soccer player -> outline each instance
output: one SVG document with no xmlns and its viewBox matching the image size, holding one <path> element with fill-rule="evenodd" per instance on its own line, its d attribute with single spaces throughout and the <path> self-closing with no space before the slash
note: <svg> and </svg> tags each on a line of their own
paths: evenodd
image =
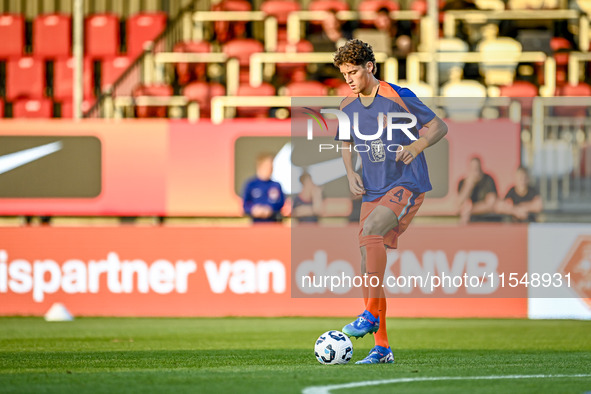
<svg viewBox="0 0 591 394">
<path fill-rule="evenodd" d="M 256 160 L 256 176 L 248 180 L 244 187 L 243 198 L 243 207 L 245 214 L 251 217 L 254 223 L 269 222 L 277 222 L 281 221 L 281 214 L 280 212 L 286 199 L 279 183 L 271 180 L 274 156 L 268 153 L 263 153 L 258 156 Z"/>
<path fill-rule="evenodd" d="M 353 128 L 350 139 L 341 141 L 342 154 L 351 192 L 355 195 L 362 195 L 363 202 L 361 207 L 359 241 L 362 259 L 361 268 L 370 283 L 373 276 L 378 278 L 379 285 L 364 288 L 365 309 L 357 319 L 343 328 L 343 332 L 349 336 L 358 338 L 374 332 L 375 346 L 366 358 L 356 363 L 361 364 L 394 363 L 394 356 L 389 346 L 386 328 L 386 299 L 382 285 L 387 259 L 386 248 L 397 248 L 398 237 L 406 230 L 423 201 L 424 193 L 432 189 L 423 150 L 439 141 L 447 132 L 447 125 L 427 107 L 408 89 L 375 78 L 376 64 L 371 46 L 354 38 L 337 50 L 334 57 L 334 64 L 340 71 L 353 92 L 341 102 L 341 110 L 347 114 Z M 393 130 L 389 140 L 387 132 L 388 113 L 410 113 L 416 117 L 416 126 L 408 130 L 416 138 L 412 139 L 401 130 Z M 362 163 L 362 177 L 354 171 L 352 156 L 355 151 L 360 152 Z M 392 118 L 392 123 L 409 123 L 409 117 Z M 366 136 L 377 134 L 381 124 L 382 134 L 368 140 Z M 419 132 L 424 126 L 427 131 L 420 137 Z M 354 120 L 355 116 L 359 117 L 357 131 Z M 362 134 L 367 139 L 361 139 L 358 134 Z"/>
</svg>

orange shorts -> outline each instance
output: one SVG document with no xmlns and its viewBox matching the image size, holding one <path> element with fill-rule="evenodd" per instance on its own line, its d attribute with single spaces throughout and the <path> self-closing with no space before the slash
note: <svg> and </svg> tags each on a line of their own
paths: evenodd
<svg viewBox="0 0 591 394">
<path fill-rule="evenodd" d="M 415 193 L 411 192 L 405 188 L 399 186 L 390 190 L 382 197 L 370 202 L 363 202 L 361 208 L 360 217 L 359 242 L 361 243 L 362 234 L 364 222 L 374 209 L 379 205 L 385 206 L 393 211 L 396 215 L 398 219 L 398 225 L 390 231 L 384 237 L 384 244 L 390 248 L 396 249 L 398 237 L 406 230 L 424 200 L 424 193 Z"/>
</svg>

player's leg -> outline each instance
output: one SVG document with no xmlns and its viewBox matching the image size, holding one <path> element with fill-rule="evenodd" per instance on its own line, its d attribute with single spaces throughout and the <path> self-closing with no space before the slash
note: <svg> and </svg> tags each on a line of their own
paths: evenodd
<svg viewBox="0 0 591 394">
<path fill-rule="evenodd" d="M 378 332 L 374 333 L 375 345 L 387 348 L 389 346 L 386 327 L 386 321 L 387 301 L 382 287 L 382 293 L 379 299 L 379 327 Z M 366 258 L 365 251 L 365 247 L 361 247 L 361 274 L 367 274 L 366 268 L 365 259 Z M 364 301 L 364 305 L 367 310 L 368 296 L 369 288 L 364 286 L 362 289 Z"/>
<path fill-rule="evenodd" d="M 366 306 L 366 310 L 354 321 L 343 328 L 343 332 L 349 336 L 358 338 L 364 336 L 369 333 L 375 333 L 379 327 L 379 301 L 384 295 L 382 287 L 382 283 L 387 260 L 386 250 L 384 246 L 384 235 L 397 226 L 397 220 L 395 214 L 389 209 L 383 206 L 377 205 L 363 221 L 363 225 L 360 238 L 360 244 L 362 251 L 362 270 L 365 262 L 365 270 L 361 271 L 368 274 L 364 288 L 364 301 L 367 296 Z"/>
<path fill-rule="evenodd" d="M 364 222 L 378 204 L 377 202 L 364 202 L 361 207 L 360 216 L 360 223 L 359 238 L 361 259 L 360 268 L 361 275 L 366 274 L 366 251 L 364 246 L 361 246 L 361 239 L 363 227 Z M 362 293 L 364 301 L 364 307 L 366 307 L 369 295 L 368 292 L 368 288 L 362 285 Z"/>
<path fill-rule="evenodd" d="M 361 274 L 364 275 L 367 273 L 366 266 L 366 251 L 364 246 L 360 247 L 361 255 Z M 364 306 L 366 310 L 369 296 L 369 290 L 366 286 L 362 286 L 362 291 L 364 302 Z"/>
<path fill-rule="evenodd" d="M 398 225 L 384 237 L 384 244 L 392 248 L 397 248 L 397 239 L 407 228 L 424 200 L 424 194 L 416 195 L 407 191 L 401 193 L 399 189 L 393 189 L 393 193 L 389 193 L 393 198 L 382 199 L 382 203 L 390 207 L 397 215 Z M 393 353 L 389 346 L 386 327 L 386 323 L 387 301 L 383 292 L 384 288 L 380 286 L 381 293 L 379 300 L 379 330 L 374 334 L 375 344 L 376 346 L 370 350 L 369 355 L 355 364 L 394 363 L 394 358 Z M 405 207 L 400 209 L 401 205 Z"/>
<path fill-rule="evenodd" d="M 379 300 L 379 329 L 374 335 L 375 346 L 370 351 L 367 357 L 361 360 L 356 362 L 356 364 L 394 363 L 394 356 L 389 344 L 386 325 L 387 301 L 383 288 L 381 288 L 381 292 Z"/>
<path fill-rule="evenodd" d="M 379 327 L 378 331 L 374 335 L 375 345 L 387 348 L 389 347 L 389 344 L 386 325 L 387 300 L 384 292 L 382 288 L 382 293 L 379 299 Z"/>
<path fill-rule="evenodd" d="M 372 212 L 365 222 L 363 227 L 361 241 L 366 250 L 366 266 L 369 284 L 368 300 L 366 309 L 376 318 L 379 314 L 379 303 L 384 294 L 382 284 L 387 261 L 387 254 L 384 245 L 384 236 L 399 224 L 395 213 L 387 207 L 379 205 Z"/>
<path fill-rule="evenodd" d="M 375 345 L 364 359 L 357 361 L 356 364 L 365 364 L 388 363 L 394 363 L 394 356 L 389 344 L 387 334 L 386 323 L 387 301 L 382 288 L 382 294 L 379 300 L 379 329 L 374 335 Z"/>
<path fill-rule="evenodd" d="M 356 364 L 394 363 L 394 356 L 388 342 L 386 326 L 386 321 L 387 301 L 384 294 L 381 295 L 379 306 L 379 329 L 374 335 L 375 345 L 364 359 L 357 361 Z"/>
</svg>

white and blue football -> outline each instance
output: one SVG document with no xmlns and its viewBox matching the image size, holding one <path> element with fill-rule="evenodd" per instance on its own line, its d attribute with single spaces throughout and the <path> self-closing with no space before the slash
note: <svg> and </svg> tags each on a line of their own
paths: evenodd
<svg viewBox="0 0 591 394">
<path fill-rule="evenodd" d="M 341 332 L 336 330 L 332 330 L 324 333 L 317 339 L 314 349 L 316 359 L 322 364 L 328 365 L 345 364 L 349 362 L 353 354 L 353 346 L 351 341 L 348 336 Z"/>
</svg>

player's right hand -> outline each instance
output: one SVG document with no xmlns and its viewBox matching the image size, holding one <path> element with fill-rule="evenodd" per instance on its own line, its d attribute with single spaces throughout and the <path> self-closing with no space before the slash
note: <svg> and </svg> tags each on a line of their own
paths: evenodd
<svg viewBox="0 0 591 394">
<path fill-rule="evenodd" d="M 362 179 L 360 175 L 356 173 L 352 173 L 354 174 L 348 176 L 350 190 L 353 195 L 361 195 L 366 193 L 364 192 L 366 192 L 364 188 Z"/>
</svg>

